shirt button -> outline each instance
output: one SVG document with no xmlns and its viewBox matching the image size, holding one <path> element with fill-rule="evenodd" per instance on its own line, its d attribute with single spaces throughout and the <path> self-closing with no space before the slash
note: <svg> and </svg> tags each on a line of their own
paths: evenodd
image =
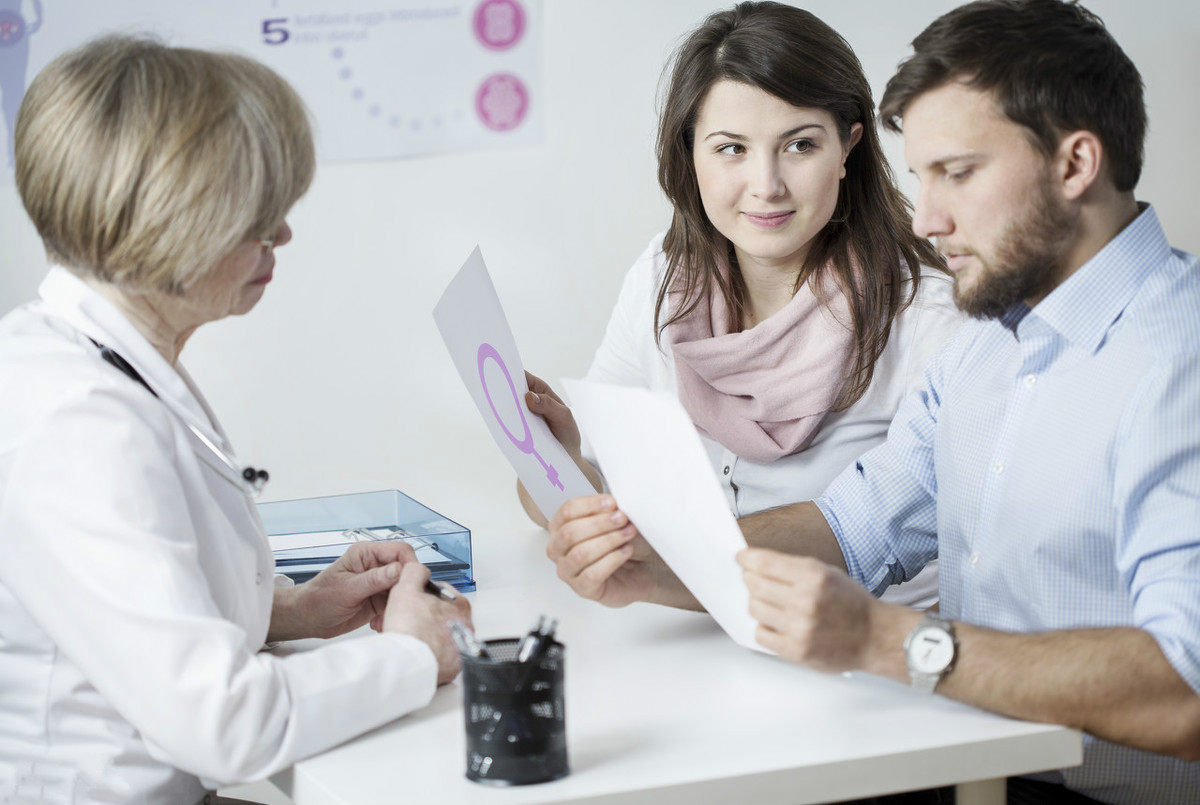
<svg viewBox="0 0 1200 805">
<path fill-rule="evenodd" d="M 257 585 L 261 585 L 262 581 L 262 575 L 263 575 L 261 571 L 257 572 L 256 573 L 256 583 Z"/>
<path fill-rule="evenodd" d="M 1003 474 L 1004 468 L 1003 463 L 999 461 L 994 463 L 992 468 L 993 472 L 997 475 Z"/>
<path fill-rule="evenodd" d="M 730 474 L 731 468 L 730 466 L 726 465 L 723 469 L 723 475 L 724 475 L 728 476 Z"/>
<path fill-rule="evenodd" d="M 978 552 L 974 552 L 969 556 L 969 561 L 971 565 L 976 565 L 979 560 L 979 556 Z"/>
<path fill-rule="evenodd" d="M 1036 385 L 1037 380 L 1037 376 L 1033 373 L 1026 375 L 1024 380 L 1026 387 L 1031 388 Z"/>
</svg>

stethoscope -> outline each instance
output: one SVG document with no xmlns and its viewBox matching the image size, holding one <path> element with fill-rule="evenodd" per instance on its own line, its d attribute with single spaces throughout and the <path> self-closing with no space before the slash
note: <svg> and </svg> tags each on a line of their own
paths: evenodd
<svg viewBox="0 0 1200 805">
<path fill-rule="evenodd" d="M 241 467 L 228 452 L 224 450 L 199 429 L 171 407 L 164 403 L 165 407 L 203 444 L 222 465 L 232 473 L 232 477 L 224 472 L 218 467 L 212 467 L 227 481 L 241 488 L 248 494 L 258 497 L 269 478 L 269 473 L 264 469 L 259 469 L 249 466 Z M 90 341 L 99 349 L 101 358 L 144 387 L 156 398 L 162 399 L 132 365 L 113 349 L 89 337 Z"/>
</svg>

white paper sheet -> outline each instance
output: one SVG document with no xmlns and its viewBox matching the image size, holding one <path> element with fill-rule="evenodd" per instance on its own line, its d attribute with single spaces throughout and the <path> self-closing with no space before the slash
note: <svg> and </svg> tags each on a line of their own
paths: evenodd
<svg viewBox="0 0 1200 805">
<path fill-rule="evenodd" d="M 562 380 L 577 421 L 595 451 L 605 478 L 618 504 L 661 557 L 726 632 L 740 645 L 767 653 L 754 639 L 756 623 L 748 612 L 748 594 L 735 555 L 747 545 L 716 480 L 693 423 L 675 397 L 638 388 L 620 387 L 579 380 Z"/>
<path fill-rule="evenodd" d="M 521 359 L 515 341 L 478 246 L 451 282 L 435 307 L 433 316 L 459 373 L 495 441 L 511 464 L 538 507 L 547 518 L 552 517 L 562 503 L 573 497 L 595 494 L 595 490 L 550 431 L 544 420 L 528 410 L 523 399 L 528 389 Z"/>
<path fill-rule="evenodd" d="M 345 530 L 318 532 L 306 532 L 293 534 L 271 535 L 267 538 L 274 553 L 284 552 L 288 557 L 327 557 L 339 555 L 350 545 L 357 541 L 365 541 L 361 538 L 356 539 Z M 392 531 L 361 529 L 376 540 L 403 539 L 414 549 L 418 561 L 427 564 L 446 561 L 446 557 L 437 549 L 436 535 L 424 536 L 406 533 L 401 530 Z"/>
</svg>

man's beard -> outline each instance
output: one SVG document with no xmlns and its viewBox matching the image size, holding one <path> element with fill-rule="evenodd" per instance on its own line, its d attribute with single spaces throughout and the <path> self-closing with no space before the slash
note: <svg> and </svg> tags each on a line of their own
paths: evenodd
<svg viewBox="0 0 1200 805">
<path fill-rule="evenodd" d="M 972 317 L 983 319 L 999 319 L 1019 301 L 1045 295 L 1054 287 L 1058 263 L 1067 247 L 1076 236 L 1078 217 L 1069 209 L 1060 205 L 1052 193 L 1049 178 L 1040 183 L 1034 203 L 1026 209 L 1023 215 L 1013 220 L 998 241 L 994 257 L 990 262 L 975 254 L 981 265 L 974 286 L 969 289 L 962 288 L 957 274 L 954 283 L 954 296 L 957 306 Z"/>
</svg>

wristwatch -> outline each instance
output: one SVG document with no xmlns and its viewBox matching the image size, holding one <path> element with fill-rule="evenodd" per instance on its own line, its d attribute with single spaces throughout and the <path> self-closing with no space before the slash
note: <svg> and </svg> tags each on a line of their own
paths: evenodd
<svg viewBox="0 0 1200 805">
<path fill-rule="evenodd" d="M 932 693 L 941 679 L 953 668 L 957 646 L 952 622 L 927 612 L 922 619 L 906 638 L 903 644 L 912 687 L 922 692 Z"/>
</svg>

